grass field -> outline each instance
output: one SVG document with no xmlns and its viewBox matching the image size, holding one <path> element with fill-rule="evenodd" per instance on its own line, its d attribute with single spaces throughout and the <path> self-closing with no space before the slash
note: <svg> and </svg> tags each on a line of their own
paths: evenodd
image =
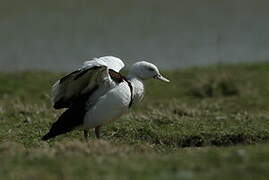
<svg viewBox="0 0 269 180">
<path fill-rule="evenodd" d="M 154 80 L 146 81 L 146 97 L 141 105 L 133 108 L 130 112 L 117 121 L 103 127 L 101 132 L 102 140 L 96 140 L 94 136 L 86 143 L 80 130 L 56 138 L 48 142 L 40 141 L 41 136 L 46 133 L 52 122 L 56 120 L 61 112 L 52 109 L 50 101 L 50 86 L 63 74 L 39 71 L 12 73 L 0 73 L 0 179 L 40 179 L 101 179 L 166 179 L 269 179 L 269 173 L 269 80 L 269 63 L 259 63 L 255 64 L 243 64 L 203 67 L 171 71 L 165 73 L 173 83 L 167 84 Z"/>
</svg>

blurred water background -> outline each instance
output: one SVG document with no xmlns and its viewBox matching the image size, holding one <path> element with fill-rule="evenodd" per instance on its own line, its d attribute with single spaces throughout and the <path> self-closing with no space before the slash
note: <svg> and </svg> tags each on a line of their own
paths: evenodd
<svg viewBox="0 0 269 180">
<path fill-rule="evenodd" d="M 227 63 L 257 61 L 264 61 L 269 60 L 269 1 L 265 0 L 145 0 L 48 0 L 44 1 L 36 0 L 0 0 L 0 71 L 8 71 L 34 69 L 44 69 L 62 71 L 68 71 L 73 69 L 89 58 L 107 55 L 113 55 L 122 58 L 128 65 L 139 60 L 147 60 L 155 63 L 162 68 L 167 69 L 181 68 L 196 65 L 202 65 L 216 63 Z"/>
</svg>

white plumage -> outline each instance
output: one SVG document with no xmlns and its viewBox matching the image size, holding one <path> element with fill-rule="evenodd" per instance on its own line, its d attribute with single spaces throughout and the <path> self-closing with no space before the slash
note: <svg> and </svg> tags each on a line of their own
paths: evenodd
<svg viewBox="0 0 269 180">
<path fill-rule="evenodd" d="M 136 63 L 132 66 L 127 79 L 118 72 L 124 67 L 124 63 L 119 58 L 111 56 L 104 56 L 106 57 L 95 58 L 90 61 L 86 61 L 81 68 L 67 75 L 56 82 L 52 88 L 52 99 L 53 107 L 57 109 L 64 108 L 68 108 L 51 127 L 50 131 L 41 139 L 46 140 L 56 136 L 70 131 L 78 127 L 83 127 L 86 139 L 88 135 L 87 129 L 91 128 L 95 128 L 96 135 L 99 139 L 99 128 L 106 123 L 114 120 L 120 117 L 123 113 L 127 112 L 131 105 L 140 102 L 144 95 L 144 86 L 143 81 L 149 78 L 153 78 L 168 82 L 170 81 L 161 75 L 158 69 L 155 65 L 144 61 Z"/>
</svg>

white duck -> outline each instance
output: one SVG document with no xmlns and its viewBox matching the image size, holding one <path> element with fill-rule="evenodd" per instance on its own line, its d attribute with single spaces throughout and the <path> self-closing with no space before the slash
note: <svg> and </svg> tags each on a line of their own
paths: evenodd
<svg viewBox="0 0 269 180">
<path fill-rule="evenodd" d="M 115 120 L 128 110 L 132 105 L 141 101 L 144 95 L 144 86 L 143 81 L 150 78 L 158 79 L 162 81 L 169 82 L 169 80 L 163 77 L 155 65 L 144 61 L 138 62 L 132 65 L 127 79 L 118 72 L 124 67 L 124 63 L 119 58 L 111 56 L 106 56 L 104 57 L 96 58 L 90 61 L 86 61 L 81 68 L 65 76 L 55 83 L 52 88 L 52 100 L 54 109 L 68 108 L 52 126 L 50 130 L 46 135 L 42 137 L 42 140 L 47 140 L 56 136 L 73 130 L 79 127 L 84 129 L 84 135 L 87 140 L 88 136 L 88 128 L 95 128 L 95 134 L 98 139 L 100 136 L 100 127 L 106 123 Z"/>
</svg>

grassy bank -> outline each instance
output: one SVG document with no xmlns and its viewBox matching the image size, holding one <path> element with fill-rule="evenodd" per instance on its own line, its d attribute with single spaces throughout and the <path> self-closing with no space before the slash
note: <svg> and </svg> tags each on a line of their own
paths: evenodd
<svg viewBox="0 0 269 180">
<path fill-rule="evenodd" d="M 134 108 L 127 114 L 117 121 L 102 128 L 102 140 L 98 141 L 92 136 L 91 142 L 84 142 L 81 131 L 75 131 L 66 135 L 60 136 L 48 143 L 40 141 L 40 137 L 47 131 L 53 121 L 60 115 L 61 111 L 56 111 L 51 108 L 50 99 L 50 86 L 63 74 L 47 72 L 0 73 L 0 179 L 72 179 L 76 178 L 87 179 L 91 178 L 120 179 L 213 179 L 219 178 L 226 179 L 250 179 L 254 178 L 265 179 L 269 174 L 267 170 L 269 166 L 269 146 L 267 142 L 269 138 L 269 85 L 269 63 L 260 63 L 258 64 L 246 64 L 205 67 L 171 71 L 166 73 L 172 83 L 166 84 L 153 80 L 147 81 L 146 88 L 146 96 L 142 104 Z"/>
</svg>

